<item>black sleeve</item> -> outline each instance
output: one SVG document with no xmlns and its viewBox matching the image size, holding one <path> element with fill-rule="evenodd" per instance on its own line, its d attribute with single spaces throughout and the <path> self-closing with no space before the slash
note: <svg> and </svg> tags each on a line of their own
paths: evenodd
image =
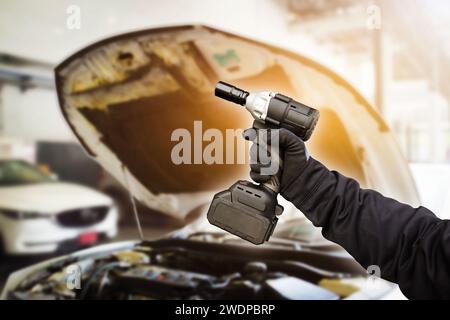
<svg viewBox="0 0 450 320">
<path fill-rule="evenodd" d="M 375 191 L 361 188 L 355 180 L 343 176 L 337 172 L 331 171 L 311 157 L 302 173 L 287 189 L 283 196 L 290 201 L 310 219 L 314 225 L 322 227 L 322 233 L 328 239 L 342 246 L 365 268 L 370 265 L 379 265 L 382 278 L 397 283 L 406 297 L 413 299 L 450 299 L 450 220 L 441 220 L 425 207 L 415 208 L 386 197 Z"/>
</svg>

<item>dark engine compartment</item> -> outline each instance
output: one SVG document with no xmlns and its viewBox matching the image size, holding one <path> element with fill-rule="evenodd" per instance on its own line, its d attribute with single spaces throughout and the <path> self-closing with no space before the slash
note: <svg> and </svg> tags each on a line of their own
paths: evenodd
<svg viewBox="0 0 450 320">
<path fill-rule="evenodd" d="M 7 299 L 93 299 L 124 300 L 149 299 L 344 299 L 367 289 L 367 273 L 349 256 L 338 247 L 333 245 L 313 248 L 297 246 L 294 250 L 290 241 L 284 240 L 255 248 L 237 240 L 232 243 L 219 242 L 221 234 L 199 233 L 190 236 L 186 239 L 174 238 L 140 242 L 129 248 L 100 254 L 66 258 L 51 264 L 25 277 L 14 290 L 7 293 Z M 390 284 L 383 282 L 378 288 L 379 294 L 384 294 L 393 288 Z M 80 278 L 78 287 L 73 280 L 76 275 L 72 270 L 78 270 Z"/>
</svg>

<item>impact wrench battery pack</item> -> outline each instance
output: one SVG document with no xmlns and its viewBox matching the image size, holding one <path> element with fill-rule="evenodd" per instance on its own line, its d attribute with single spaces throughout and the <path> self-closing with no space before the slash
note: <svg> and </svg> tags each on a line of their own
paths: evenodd
<svg viewBox="0 0 450 320">
<path fill-rule="evenodd" d="M 278 220 L 277 216 L 283 212 L 283 208 L 279 205 L 273 195 L 273 191 L 268 188 L 259 188 L 254 184 L 248 181 L 242 180 L 234 184 L 228 189 L 219 193 L 215 196 L 208 213 L 208 221 L 212 224 L 255 244 L 261 244 L 268 240 L 272 234 Z"/>
</svg>

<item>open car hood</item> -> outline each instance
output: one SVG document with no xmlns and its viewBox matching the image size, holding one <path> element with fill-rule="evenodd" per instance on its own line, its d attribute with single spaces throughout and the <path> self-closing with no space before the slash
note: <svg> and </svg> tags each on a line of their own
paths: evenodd
<svg viewBox="0 0 450 320">
<path fill-rule="evenodd" d="M 362 186 L 375 189 L 386 195 L 413 205 L 418 204 L 418 196 L 406 162 L 402 156 L 389 129 L 377 113 L 359 93 L 345 81 L 330 70 L 296 53 L 204 26 L 191 25 L 146 30 L 125 34 L 97 42 L 74 54 L 56 68 L 56 82 L 60 106 L 65 118 L 86 151 L 130 191 L 145 206 L 182 219 L 187 213 L 185 208 L 191 205 L 194 198 L 206 202 L 214 192 L 230 185 L 238 179 L 248 179 L 248 165 L 211 164 L 177 165 L 171 161 L 171 151 L 178 142 L 170 140 L 174 129 L 185 128 L 194 136 L 194 121 L 202 121 L 202 130 L 216 128 L 225 134 L 225 129 L 244 129 L 251 126 L 252 120 L 248 113 L 214 96 L 214 86 L 219 79 L 251 91 L 277 91 L 320 110 L 321 118 L 308 146 L 310 153 L 329 167 L 358 180 Z"/>
</svg>

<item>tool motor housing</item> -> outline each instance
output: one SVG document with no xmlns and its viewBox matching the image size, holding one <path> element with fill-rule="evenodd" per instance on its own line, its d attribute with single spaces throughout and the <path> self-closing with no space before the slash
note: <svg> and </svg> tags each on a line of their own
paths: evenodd
<svg viewBox="0 0 450 320">
<path fill-rule="evenodd" d="M 307 106 L 284 95 L 277 93 L 270 101 L 268 107 L 264 123 L 266 128 L 284 128 L 292 132 L 305 142 L 311 137 L 319 118 L 319 111 L 313 108 Z"/>
</svg>

